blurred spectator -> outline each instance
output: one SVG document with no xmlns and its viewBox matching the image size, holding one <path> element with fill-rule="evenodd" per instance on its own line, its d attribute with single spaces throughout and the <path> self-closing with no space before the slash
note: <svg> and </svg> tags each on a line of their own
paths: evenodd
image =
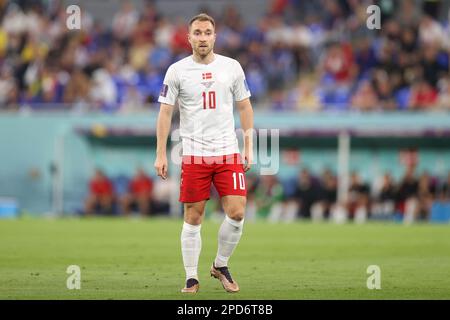
<svg viewBox="0 0 450 320">
<path fill-rule="evenodd" d="M 157 20 L 157 25 L 154 34 L 155 43 L 157 47 L 162 48 L 169 48 L 171 43 L 171 39 L 173 38 L 174 28 L 174 27 L 167 18 L 168 17 L 161 17 L 161 18 L 158 22 Z"/>
<path fill-rule="evenodd" d="M 379 109 L 379 102 L 378 97 L 372 85 L 369 81 L 363 81 L 357 89 L 351 100 L 351 107 L 356 110 L 361 111 L 371 111 Z"/>
<path fill-rule="evenodd" d="M 334 210 L 337 202 L 337 179 L 333 173 L 329 169 L 325 169 L 321 176 L 320 185 L 317 198 L 315 203 L 311 207 L 311 217 L 313 221 L 320 221 L 324 219 L 329 219 L 329 218 Z"/>
<path fill-rule="evenodd" d="M 370 189 L 369 185 L 361 181 L 360 175 L 356 172 L 352 172 L 350 179 L 349 196 L 347 207 L 348 213 L 348 217 L 357 223 L 362 223 L 366 221 L 369 216 L 370 196 Z"/>
<path fill-rule="evenodd" d="M 297 80 L 296 78 L 293 52 L 286 45 L 279 41 L 274 44 L 267 57 L 267 59 L 272 62 L 266 66 L 266 75 L 268 79 L 269 89 L 271 91 L 275 91 L 282 90 L 291 85 Z"/>
<path fill-rule="evenodd" d="M 125 88 L 125 90 L 120 108 L 120 112 L 123 113 L 135 113 L 135 112 L 144 110 L 145 98 L 143 94 L 134 86 L 133 85 L 127 84 Z"/>
<path fill-rule="evenodd" d="M 436 87 L 438 80 L 443 76 L 449 71 L 448 58 L 444 57 L 442 60 L 442 53 L 439 48 L 434 44 L 430 44 L 423 49 L 423 55 L 421 63 L 423 71 L 424 78 L 431 86 Z"/>
<path fill-rule="evenodd" d="M 152 179 L 148 176 L 142 168 L 138 168 L 135 175 L 132 179 L 129 184 L 129 189 L 127 193 L 121 196 L 120 202 L 122 211 L 124 215 L 130 215 L 132 208 L 136 210 L 143 216 L 150 216 L 152 213 L 152 203 L 153 183 Z"/>
<path fill-rule="evenodd" d="M 126 43 L 132 34 L 134 29 L 138 22 L 139 16 L 136 10 L 135 10 L 132 2 L 127 0 L 123 2 L 120 11 L 115 14 L 112 21 L 112 28 L 114 36 L 124 43 Z"/>
<path fill-rule="evenodd" d="M 356 74 L 356 67 L 353 56 L 352 47 L 347 43 L 330 43 L 323 56 L 319 66 L 322 77 L 326 77 L 331 79 L 333 83 L 340 84 L 349 84 L 354 78 Z"/>
<path fill-rule="evenodd" d="M 10 68 L 4 66 L 0 71 L 0 110 L 9 109 L 15 107 L 15 103 L 18 97 L 18 90 L 15 78 L 14 78 Z"/>
<path fill-rule="evenodd" d="M 300 111 L 319 111 L 321 108 L 321 104 L 320 95 L 317 88 L 317 83 L 313 78 L 307 77 L 303 77 L 299 82 L 297 87 L 293 91 L 292 89 L 290 100 L 296 109 Z"/>
<path fill-rule="evenodd" d="M 385 71 L 381 71 L 374 74 L 374 88 L 377 94 L 377 98 L 371 98 L 375 101 L 378 100 L 379 109 L 386 111 L 396 111 L 397 105 L 394 95 L 394 89 L 392 84 L 389 80 L 389 77 Z"/>
<path fill-rule="evenodd" d="M 401 6 L 398 8 L 395 20 L 399 22 L 402 27 L 407 27 L 416 26 L 419 24 L 420 20 L 422 14 L 419 5 L 418 7 L 415 0 L 406 0 L 397 2 L 395 2 Z"/>
<path fill-rule="evenodd" d="M 183 54 L 188 55 L 191 51 L 192 50 L 187 38 L 188 29 L 185 22 L 180 19 L 178 19 L 175 24 L 172 36 L 171 43 L 171 49 L 176 57 L 177 56 L 181 54 Z"/>
<path fill-rule="evenodd" d="M 428 46 L 437 46 L 440 48 L 444 45 L 444 32 L 442 26 L 438 22 L 428 15 L 424 15 L 421 20 L 419 27 L 419 40 L 425 49 Z"/>
<path fill-rule="evenodd" d="M 90 87 L 89 78 L 80 68 L 76 68 L 73 72 L 67 84 L 64 94 L 63 101 L 66 103 L 72 103 L 76 105 L 75 109 L 87 109 L 87 105 L 90 101 Z"/>
<path fill-rule="evenodd" d="M 401 47 L 402 50 L 408 53 L 415 54 L 418 50 L 418 43 L 417 34 L 414 28 L 410 27 L 402 30 L 400 35 Z"/>
<path fill-rule="evenodd" d="M 372 39 L 365 37 L 357 38 L 354 45 L 355 47 L 355 61 L 357 65 L 359 77 L 361 79 L 367 78 L 370 74 L 370 73 L 377 64 L 377 59 L 375 50 L 372 44 Z"/>
<path fill-rule="evenodd" d="M 116 197 L 113 185 L 109 179 L 104 173 L 101 169 L 96 169 L 94 175 L 89 183 L 89 193 L 86 199 L 85 204 L 85 214 L 90 215 L 95 214 L 110 215 L 114 213 L 114 209 L 113 207 L 115 203 Z"/>
<path fill-rule="evenodd" d="M 262 175 L 255 191 L 255 209 L 257 213 L 257 218 L 265 219 L 271 216 L 278 216 L 282 211 L 283 189 L 282 185 L 279 183 L 278 178 L 274 175 Z"/>
<path fill-rule="evenodd" d="M 449 77 L 441 79 L 438 84 L 439 90 L 439 95 L 437 105 L 440 109 L 450 111 L 450 75 Z"/>
<path fill-rule="evenodd" d="M 422 80 L 418 80 L 412 87 L 410 97 L 409 106 L 408 106 L 410 110 L 423 110 L 430 109 L 434 108 L 437 104 L 438 100 L 438 94 L 437 90 L 432 87 L 429 82 Z"/>
<path fill-rule="evenodd" d="M 103 110 L 111 110 L 114 106 L 117 99 L 117 89 L 113 81 L 112 76 L 109 70 L 101 68 L 96 70 L 93 75 L 93 79 L 92 86 L 90 92 L 90 98 L 98 109 Z"/>
<path fill-rule="evenodd" d="M 442 201 L 450 201 L 450 172 L 448 172 L 446 180 L 442 182 L 440 187 L 439 190 L 439 200 Z"/>
<path fill-rule="evenodd" d="M 396 186 L 390 173 L 385 173 L 382 178 L 381 186 L 376 186 L 374 192 L 374 200 L 371 209 L 371 214 L 373 218 L 385 219 L 393 216 L 395 212 L 396 195 Z"/>
<path fill-rule="evenodd" d="M 172 176 L 168 176 L 166 180 L 158 179 L 155 180 L 152 198 L 153 199 L 152 206 L 152 210 L 153 214 L 158 215 L 170 215 L 170 210 L 171 200 L 173 197 L 173 192 L 178 186 Z"/>
<path fill-rule="evenodd" d="M 415 176 L 415 167 L 416 166 L 412 165 L 407 167 L 405 174 L 400 183 L 397 194 L 397 204 L 400 210 L 403 214 L 403 219 L 406 224 L 413 222 L 417 206 L 417 200 L 418 182 Z"/>
<path fill-rule="evenodd" d="M 414 220 L 429 220 L 430 217 L 431 207 L 435 199 L 436 191 L 436 185 L 429 175 L 428 172 L 424 172 L 420 177 L 418 182 L 417 203 L 417 207 L 416 211 L 414 215 Z"/>
<path fill-rule="evenodd" d="M 450 53 L 450 7 L 448 11 L 448 16 L 447 21 L 443 24 L 445 25 L 444 34 L 444 48 L 448 50 Z"/>
<path fill-rule="evenodd" d="M 305 168 L 299 173 L 297 183 L 294 194 L 294 198 L 297 203 L 298 210 L 297 211 L 297 216 L 301 218 L 311 218 L 311 208 L 315 202 L 320 200 L 320 191 L 319 187 L 315 182 L 308 169 Z"/>
</svg>

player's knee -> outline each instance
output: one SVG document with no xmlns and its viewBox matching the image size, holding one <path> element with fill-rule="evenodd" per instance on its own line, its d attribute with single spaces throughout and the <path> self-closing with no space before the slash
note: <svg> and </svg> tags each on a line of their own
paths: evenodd
<svg viewBox="0 0 450 320">
<path fill-rule="evenodd" d="M 195 225 L 197 225 L 201 223 L 202 219 L 203 211 L 198 205 L 190 204 L 185 204 L 185 221 L 190 224 Z"/>
<path fill-rule="evenodd" d="M 185 221 L 189 224 L 193 225 L 197 225 L 201 224 L 202 220 L 202 216 L 198 214 L 186 214 L 185 217 Z"/>
<path fill-rule="evenodd" d="M 229 218 L 234 219 L 232 220 L 238 221 L 238 222 L 243 220 L 244 218 L 244 209 L 239 207 L 234 207 L 236 208 L 231 208 L 227 214 L 228 214 Z"/>
</svg>

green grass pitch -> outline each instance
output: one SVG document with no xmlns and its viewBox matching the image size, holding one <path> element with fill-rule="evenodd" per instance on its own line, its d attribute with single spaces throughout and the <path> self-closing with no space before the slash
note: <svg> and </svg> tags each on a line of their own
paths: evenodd
<svg viewBox="0 0 450 320">
<path fill-rule="evenodd" d="M 0 299 L 257 299 L 450 299 L 450 225 L 412 225 L 370 223 L 363 225 L 314 224 L 303 222 L 291 224 L 246 223 L 241 241 L 230 261 L 230 270 L 240 285 L 241 291 L 236 294 L 225 294 L 218 280 L 209 277 L 209 269 L 216 252 L 219 223 L 207 221 L 202 224 L 203 246 L 199 264 L 200 290 L 196 296 L 187 296 L 180 293 L 184 280 L 180 243 L 181 220 L 101 218 L 89 219 L 43 219 L 24 218 L 16 220 L 0 220 Z M 68 265 L 78 265 L 81 269 L 81 290 L 68 290 L 66 286 Z M 378 265 L 381 269 L 381 290 L 369 290 L 365 284 L 369 276 L 366 272 L 368 265 Z"/>
</svg>

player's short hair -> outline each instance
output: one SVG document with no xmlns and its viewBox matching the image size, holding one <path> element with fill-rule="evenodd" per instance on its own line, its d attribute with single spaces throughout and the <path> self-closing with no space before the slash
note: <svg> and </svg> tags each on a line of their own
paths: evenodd
<svg viewBox="0 0 450 320">
<path fill-rule="evenodd" d="M 205 13 L 200 13 L 192 18 L 189 23 L 189 28 L 191 27 L 193 22 L 198 20 L 199 21 L 210 21 L 213 26 L 215 29 L 215 22 L 213 18 L 207 14 Z"/>
</svg>

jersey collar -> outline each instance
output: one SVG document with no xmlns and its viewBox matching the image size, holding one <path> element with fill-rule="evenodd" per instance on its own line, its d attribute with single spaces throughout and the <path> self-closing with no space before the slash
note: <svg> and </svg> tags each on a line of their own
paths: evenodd
<svg viewBox="0 0 450 320">
<path fill-rule="evenodd" d="M 214 64 L 218 58 L 217 54 L 214 53 L 214 58 L 209 64 L 205 64 L 196 62 L 193 58 L 193 55 L 189 56 L 191 57 L 191 60 L 194 64 L 206 67 L 208 67 Z"/>
</svg>

